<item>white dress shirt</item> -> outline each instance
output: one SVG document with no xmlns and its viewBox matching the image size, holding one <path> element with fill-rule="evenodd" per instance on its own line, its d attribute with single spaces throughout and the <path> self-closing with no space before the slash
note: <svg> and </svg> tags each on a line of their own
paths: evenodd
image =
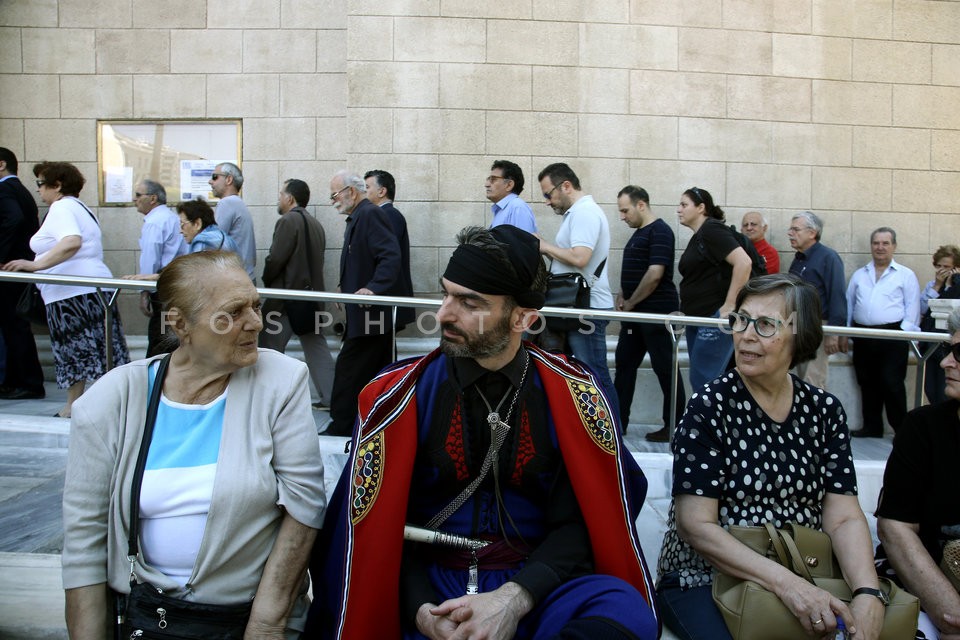
<svg viewBox="0 0 960 640">
<path fill-rule="evenodd" d="M 862 325 L 873 326 L 899 322 L 902 331 L 919 331 L 920 305 L 920 290 L 918 280 L 912 270 L 892 260 L 889 265 L 877 280 L 875 265 L 872 261 L 852 274 L 846 293 L 848 313 L 847 322 L 850 326 L 854 322 Z"/>
</svg>

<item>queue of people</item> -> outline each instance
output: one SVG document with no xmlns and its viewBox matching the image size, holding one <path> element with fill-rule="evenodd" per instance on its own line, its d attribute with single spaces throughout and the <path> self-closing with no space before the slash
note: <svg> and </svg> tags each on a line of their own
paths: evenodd
<svg viewBox="0 0 960 640">
<path fill-rule="evenodd" d="M 788 273 L 750 278 L 751 258 L 707 190 L 692 186 L 680 196 L 679 222 L 694 233 L 679 261 L 680 287 L 671 291 L 673 234 L 651 212 L 647 191 L 629 185 L 617 195 L 622 220 L 636 230 L 624 258 L 619 294 L 604 286 L 611 241 L 605 217 L 568 164 L 556 163 L 538 175 L 544 199 L 564 221 L 553 243 L 506 222 L 464 229 L 443 274 L 439 350 L 391 366 L 393 333 L 402 322 L 385 307 L 347 304 L 347 332 L 333 381 L 265 346 L 284 347 L 261 339 L 265 318 L 248 259 L 203 200 L 179 203 L 180 230 L 189 248 L 138 278 L 156 277 L 156 297 L 177 340 L 147 359 L 129 364 L 119 314 L 113 313 L 114 363 L 104 362 L 101 300 L 84 288 L 43 285 L 59 383 L 67 389 L 72 434 L 64 495 L 63 573 L 71 638 L 101 638 L 109 611 L 127 611 L 124 633 L 136 633 L 134 610 L 162 595 L 162 626 L 192 619 L 199 608 L 215 605 L 249 638 L 485 637 L 657 639 L 664 624 L 684 640 L 731 637 L 709 593 L 715 570 L 752 580 L 775 594 L 811 635 L 831 638 L 842 619 L 853 638 L 879 639 L 884 609 L 869 531 L 859 506 L 851 446 L 852 433 L 838 398 L 794 372 L 826 353 L 822 326 L 837 314 L 832 254 L 817 252 L 823 223 L 811 212 L 791 220 L 790 241 L 798 253 Z M 663 351 L 663 339 L 624 323 L 614 382 L 607 371 L 605 338 L 569 331 L 559 355 L 525 341 L 544 305 L 548 274 L 576 270 L 597 287 L 590 308 L 658 311 L 665 305 L 692 315 L 727 319 L 727 329 L 687 328 L 692 392 L 674 436 L 673 499 L 655 578 L 637 538 L 636 522 L 646 495 L 646 480 L 622 441 L 639 363 L 635 350 Z M 951 509 L 948 465 L 960 442 L 960 313 L 951 318 L 952 343 L 942 359 L 946 401 L 898 417 L 894 384 L 881 400 L 897 433 L 878 509 L 881 569 L 920 597 L 924 639 L 960 635 L 960 600 L 941 561 L 946 542 L 960 537 Z M 400 265 L 409 265 L 409 237 L 392 212 L 394 179 L 383 171 L 360 175 L 342 171 L 332 177 L 330 200 L 347 219 L 338 289 L 362 295 L 413 295 Z M 78 197 L 85 180 L 72 164 L 43 162 L 34 168 L 41 199 L 50 209 L 29 245 L 36 257 L 9 260 L 3 269 L 107 277 L 98 218 Z M 893 261 L 897 234 L 884 226 L 871 235 L 873 259 L 845 289 L 847 323 L 909 329 L 920 320 L 920 294 L 912 272 Z M 730 525 L 785 526 L 793 521 L 828 533 L 853 599 L 844 603 L 731 537 Z M 323 289 L 321 268 L 296 270 L 290 260 L 324 249 L 324 234 L 302 214 L 310 195 L 303 181 L 287 180 L 280 190 L 277 225 L 263 280 L 284 288 Z M 334 433 L 351 437 L 349 459 L 328 504 L 310 400 L 310 378 L 336 412 Z M 495 215 L 519 205 L 520 168 L 499 162 L 486 182 Z M 934 255 L 937 276 L 924 291 L 925 299 L 952 296 L 955 247 Z M 224 162 L 210 179 L 222 197 L 239 199 L 240 168 Z M 142 184 L 145 216 L 166 202 L 146 179 Z M 666 433 L 669 366 L 661 354 L 655 364 L 663 392 Z M 750 222 L 748 240 L 762 242 L 769 224 Z M 231 199 L 232 227 L 244 215 Z"/>
</svg>

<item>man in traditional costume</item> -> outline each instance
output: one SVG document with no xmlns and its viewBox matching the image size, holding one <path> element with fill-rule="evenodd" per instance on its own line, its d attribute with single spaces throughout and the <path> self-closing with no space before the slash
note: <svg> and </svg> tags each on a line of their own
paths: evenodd
<svg viewBox="0 0 960 640">
<path fill-rule="evenodd" d="M 634 526 L 646 493 L 646 480 L 620 439 L 620 429 L 596 380 L 585 367 L 522 342 L 544 303 L 546 273 L 536 237 L 508 224 L 489 229 L 464 228 L 442 279 L 444 299 L 438 315 L 442 346 L 428 355 L 395 364 L 376 377 L 361 393 L 359 424 L 312 566 L 316 598 L 304 638 L 474 638 L 654 639 L 660 634 L 651 581 Z"/>
</svg>

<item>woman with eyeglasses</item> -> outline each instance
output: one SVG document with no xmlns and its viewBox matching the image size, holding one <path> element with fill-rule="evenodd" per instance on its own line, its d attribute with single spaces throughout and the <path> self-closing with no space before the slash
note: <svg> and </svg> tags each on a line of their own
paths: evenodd
<svg viewBox="0 0 960 640">
<path fill-rule="evenodd" d="M 740 245 L 732 229 L 724 223 L 724 212 L 714 202 L 710 193 L 704 189 L 693 187 L 683 192 L 677 211 L 680 223 L 693 231 L 693 235 L 679 261 L 678 270 L 682 277 L 679 288 L 681 313 L 690 316 L 724 318 L 732 311 L 737 293 L 751 275 L 751 258 Z M 696 390 L 723 373 L 727 368 L 733 349 L 729 335 L 717 328 L 689 326 L 685 329 L 689 359 L 689 377 L 692 390 Z"/>
<path fill-rule="evenodd" d="M 214 211 L 206 201 L 199 199 L 181 202 L 176 209 L 180 219 L 180 226 L 181 232 L 189 246 L 189 253 L 195 253 L 201 251 L 218 250 L 231 251 L 239 254 L 236 243 L 216 224 Z"/>
<path fill-rule="evenodd" d="M 909 412 L 898 429 L 886 464 L 877 512 L 877 533 L 882 544 L 877 548 L 876 557 L 880 574 L 891 578 L 919 598 L 922 609 L 919 628 L 928 640 L 960 637 L 960 571 L 943 558 L 945 544 L 956 545 L 960 535 L 960 501 L 956 490 L 958 461 L 960 457 L 960 310 L 954 310 L 948 318 L 948 330 L 952 335 L 949 346 L 945 344 L 945 355 L 938 363 L 944 374 L 945 401 L 919 407 Z"/>
<path fill-rule="evenodd" d="M 50 207 L 38 231 L 30 240 L 30 246 L 36 255 L 34 260 L 15 260 L 2 266 L 5 271 L 21 271 L 55 275 L 112 278 L 112 273 L 103 260 L 102 234 L 98 217 L 78 198 L 86 179 L 75 166 L 66 162 L 41 162 L 33 167 L 40 199 Z M 70 418 L 73 402 L 84 393 L 86 382 L 96 380 L 112 367 L 127 363 L 129 359 L 124 333 L 116 304 L 111 305 L 113 363 L 106 363 L 105 347 L 104 308 L 95 288 L 58 284 L 37 284 L 45 304 L 58 386 L 67 389 L 67 401 L 56 415 Z M 113 294 L 113 290 L 104 290 L 103 295 L 107 298 Z"/>
<path fill-rule="evenodd" d="M 731 636 L 711 596 L 713 570 L 754 581 L 778 596 L 809 635 L 833 638 L 839 616 L 857 639 L 877 639 L 885 615 L 880 598 L 870 592 L 879 588 L 873 563 L 871 535 L 857 499 L 857 486 L 845 413 L 838 399 L 790 374 L 791 367 L 814 358 L 823 336 L 820 303 L 816 289 L 791 274 L 775 274 L 751 279 L 738 293 L 727 331 L 733 338 L 736 367 L 696 391 L 690 399 L 674 438 L 673 498 L 658 567 L 658 601 L 664 622 L 683 640 L 729 640 Z M 848 605 L 741 543 L 726 530 L 732 525 L 761 526 L 767 521 L 781 529 L 791 521 L 827 532 L 850 589 L 866 588 Z"/>
<path fill-rule="evenodd" d="M 938 332 L 929 304 L 931 299 L 960 299 L 960 248 L 953 244 L 940 246 L 933 255 L 934 279 L 928 282 L 920 294 L 921 330 L 927 332 Z M 924 391 L 930 404 L 943 403 L 947 397 L 945 393 L 945 375 L 940 363 L 947 354 L 949 348 L 943 343 L 938 343 L 936 350 L 925 362 Z"/>
</svg>

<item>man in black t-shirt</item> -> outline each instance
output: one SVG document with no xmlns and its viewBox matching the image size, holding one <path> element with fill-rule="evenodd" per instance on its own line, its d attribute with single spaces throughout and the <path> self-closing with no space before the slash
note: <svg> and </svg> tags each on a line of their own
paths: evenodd
<svg viewBox="0 0 960 640">
<path fill-rule="evenodd" d="M 909 412 L 896 433 L 892 450 L 886 465 L 882 489 L 877 510 L 877 530 L 882 546 L 877 549 L 878 574 L 896 578 L 906 589 L 918 597 L 925 614 L 921 615 L 921 630 L 930 623 L 936 626 L 941 638 L 960 638 L 960 596 L 939 567 L 945 541 L 960 537 L 960 494 L 956 489 L 956 467 L 960 454 L 960 366 L 952 351 L 942 361 L 946 382 L 946 402 L 921 407 Z M 960 342 L 960 314 L 954 311 L 949 320 L 953 346 Z"/>
<path fill-rule="evenodd" d="M 673 272 L 675 237 L 671 228 L 662 220 L 654 216 L 649 206 L 649 195 L 643 188 L 631 185 L 623 188 L 618 195 L 619 218 L 635 231 L 624 248 L 621 271 L 621 288 L 615 299 L 616 310 L 652 313 L 671 313 L 679 310 L 679 297 L 673 281 Z M 658 379 L 663 396 L 662 418 L 664 426 L 660 430 L 646 434 L 647 441 L 667 442 L 669 437 L 671 370 L 673 341 L 666 326 L 659 323 L 634 323 L 624 322 L 621 326 L 615 359 L 616 365 L 615 388 L 619 397 L 621 421 L 625 432 L 628 426 L 638 369 L 646 354 L 650 354 L 652 367 Z M 677 414 L 681 413 L 685 403 L 685 395 L 682 380 L 679 376 L 676 397 Z"/>
</svg>

